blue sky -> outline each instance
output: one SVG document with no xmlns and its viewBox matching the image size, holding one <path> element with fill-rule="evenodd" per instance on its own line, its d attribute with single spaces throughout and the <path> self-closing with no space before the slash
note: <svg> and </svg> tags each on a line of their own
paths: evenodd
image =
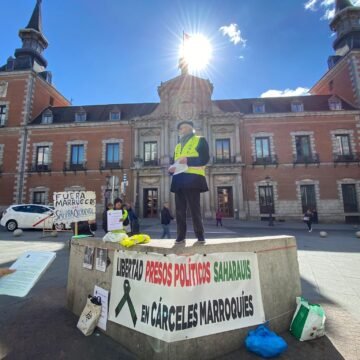
<svg viewBox="0 0 360 360">
<path fill-rule="evenodd" d="M 327 71 L 327 57 L 333 54 L 332 43 L 334 39 L 331 35 L 328 18 L 333 7 L 333 0 L 168 0 L 42 0 L 43 31 L 50 44 L 44 55 L 48 62 L 48 70 L 52 71 L 55 87 L 76 105 L 118 103 L 159 102 L 157 87 L 163 82 L 177 76 L 178 50 L 183 30 L 189 34 L 202 33 L 210 39 L 214 49 L 212 59 L 208 67 L 199 75 L 210 80 L 214 85 L 213 100 L 258 97 L 270 90 L 276 90 L 281 93 L 288 89 L 309 88 Z M 36 0 L 0 0 L 3 15 L 0 24 L 1 41 L 0 64 L 4 64 L 21 44 L 17 31 L 28 24 Z"/>
</svg>

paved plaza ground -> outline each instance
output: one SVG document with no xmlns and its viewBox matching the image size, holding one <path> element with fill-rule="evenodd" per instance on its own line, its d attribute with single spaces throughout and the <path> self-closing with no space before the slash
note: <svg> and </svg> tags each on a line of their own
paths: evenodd
<svg viewBox="0 0 360 360">
<path fill-rule="evenodd" d="M 290 347 L 279 359 L 339 359 L 360 360 L 360 239 L 356 238 L 355 232 L 360 230 L 351 225 L 315 224 L 313 233 L 308 233 L 303 223 L 275 223 L 275 227 L 269 227 L 266 222 L 248 222 L 225 219 L 223 228 L 214 226 L 214 221 L 205 221 L 207 239 L 220 238 L 277 235 L 281 234 L 294 235 L 297 241 L 303 296 L 312 302 L 320 303 L 324 306 L 327 317 L 325 337 L 309 342 L 299 342 L 287 332 L 281 334 Z M 97 331 L 91 337 L 85 337 L 76 329 L 77 317 L 66 309 L 66 289 L 69 252 L 67 245 L 70 233 L 64 233 L 55 238 L 42 236 L 41 231 L 25 231 L 22 237 L 16 238 L 1 228 L 0 233 L 0 266 L 10 265 L 20 254 L 27 250 L 50 250 L 58 252 L 56 260 L 26 298 L 0 297 L 0 359 L 135 359 L 128 351 L 108 337 Z M 159 238 L 161 228 L 157 219 L 141 221 L 142 230 L 155 238 Z M 258 357 L 249 353 L 239 343 L 239 350 L 221 358 L 226 359 L 258 359 Z M 329 236 L 322 239 L 319 235 L 320 230 L 326 230 Z M 176 225 L 172 223 L 171 232 L 175 240 Z M 103 236 L 102 232 L 98 230 L 98 235 Z M 155 340 L 153 346 L 159 346 Z"/>
</svg>

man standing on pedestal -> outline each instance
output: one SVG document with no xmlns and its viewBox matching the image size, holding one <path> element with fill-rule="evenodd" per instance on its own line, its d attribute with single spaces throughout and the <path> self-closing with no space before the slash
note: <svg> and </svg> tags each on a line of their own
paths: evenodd
<svg viewBox="0 0 360 360">
<path fill-rule="evenodd" d="M 180 244 L 185 242 L 186 236 L 186 216 L 187 206 L 190 210 L 195 234 L 199 244 L 204 244 L 205 240 L 200 205 L 200 193 L 208 191 L 208 188 L 205 176 L 205 166 L 209 160 L 209 147 L 205 138 L 195 135 L 194 126 L 192 121 L 183 121 L 178 124 L 178 128 L 180 135 L 180 141 L 176 146 L 174 154 L 175 163 L 169 167 L 169 172 L 173 174 L 171 188 L 171 192 L 175 192 L 176 219 L 177 225 L 177 238 L 175 244 Z"/>
</svg>

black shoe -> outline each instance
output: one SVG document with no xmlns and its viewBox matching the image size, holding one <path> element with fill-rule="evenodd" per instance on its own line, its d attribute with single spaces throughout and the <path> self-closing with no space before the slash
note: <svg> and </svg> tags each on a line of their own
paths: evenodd
<svg viewBox="0 0 360 360">
<path fill-rule="evenodd" d="M 195 244 L 200 245 L 204 245 L 205 243 L 205 239 L 201 238 L 203 239 L 198 239 Z"/>
<path fill-rule="evenodd" d="M 178 239 L 175 241 L 175 245 L 184 244 L 185 244 L 185 239 Z"/>
</svg>

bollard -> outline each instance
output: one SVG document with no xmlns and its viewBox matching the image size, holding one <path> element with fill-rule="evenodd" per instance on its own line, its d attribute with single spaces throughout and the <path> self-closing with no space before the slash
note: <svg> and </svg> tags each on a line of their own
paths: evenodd
<svg viewBox="0 0 360 360">
<path fill-rule="evenodd" d="M 50 234 L 51 237 L 57 237 L 58 235 L 57 231 L 52 231 Z"/>
<path fill-rule="evenodd" d="M 13 236 L 17 237 L 22 236 L 23 232 L 24 231 L 20 229 L 16 229 L 15 231 L 14 229 Z"/>
<path fill-rule="evenodd" d="M 323 231 L 320 232 L 320 237 L 324 237 L 322 238 L 327 237 L 328 233 L 327 235 L 327 232 Z"/>
<path fill-rule="evenodd" d="M 360 238 L 360 231 L 357 231 L 355 234 L 357 238 Z"/>
</svg>

